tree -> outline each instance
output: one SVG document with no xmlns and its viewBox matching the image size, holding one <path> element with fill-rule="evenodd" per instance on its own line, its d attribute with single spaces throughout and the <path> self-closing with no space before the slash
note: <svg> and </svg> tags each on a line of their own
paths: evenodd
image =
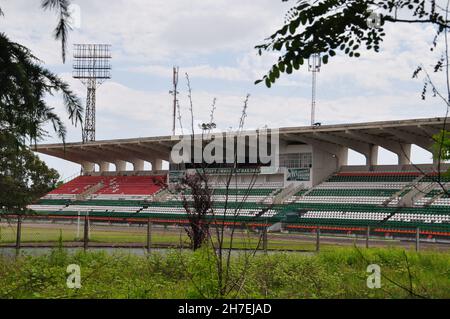
<svg viewBox="0 0 450 319">
<path fill-rule="evenodd" d="M 10 40 L 4 33 L 0 33 L 0 132 L 6 131 L 12 134 L 22 142 L 27 138 L 35 141 L 47 133 L 42 128 L 45 123 L 50 121 L 58 135 L 65 142 L 66 129 L 62 121 L 45 101 L 46 95 L 53 95 L 57 93 L 62 93 L 65 106 L 71 120 L 75 124 L 82 119 L 82 108 L 80 100 L 73 94 L 68 85 L 57 76 L 42 66 L 40 60 L 31 53 L 29 49 Z M 65 59 L 65 50 L 68 30 L 70 27 L 68 23 L 69 15 L 68 8 L 71 2 L 67 0 L 44 0 L 41 5 L 45 9 L 58 10 L 60 19 L 55 31 L 55 38 L 61 40 L 63 62 Z M 0 15 L 4 14 L 0 7 Z"/>
<path fill-rule="evenodd" d="M 260 56 L 265 51 L 280 51 L 278 61 L 262 79 L 256 81 L 256 83 L 264 82 L 268 88 L 284 73 L 291 74 L 294 69 L 298 70 L 315 53 L 321 53 L 322 62 L 326 65 L 339 51 L 351 58 L 360 57 L 362 48 L 379 52 L 382 42 L 386 35 L 384 25 L 390 23 L 429 24 L 436 27 L 433 44 L 436 46 L 438 38 L 448 26 L 448 20 L 446 16 L 446 9 L 438 5 L 435 0 L 333 0 L 311 1 L 301 0 L 287 12 L 284 25 L 267 39 L 266 42 L 256 47 Z"/>
<path fill-rule="evenodd" d="M 244 183 L 241 179 L 241 165 L 236 151 L 231 162 L 219 163 L 206 158 L 203 149 L 216 138 L 221 139 L 226 144 L 225 138 L 233 138 L 233 146 L 238 149 L 238 144 L 245 125 L 247 114 L 249 95 L 244 100 L 236 136 L 217 136 L 212 132 L 217 126 L 214 120 L 214 112 L 216 108 L 216 98 L 212 103 L 208 122 L 198 125 L 202 133 L 198 134 L 194 131 L 194 107 L 190 82 L 188 74 L 186 74 L 190 119 L 190 144 L 185 150 L 190 158 L 187 162 L 183 159 L 178 169 L 182 170 L 184 174 L 175 187 L 175 193 L 181 198 L 188 222 L 185 228 L 192 248 L 199 258 L 198 267 L 191 269 L 186 265 L 186 272 L 201 297 L 220 298 L 235 296 L 239 293 L 246 279 L 252 258 L 261 246 L 264 232 L 260 232 L 255 246 L 252 247 L 250 228 L 257 227 L 262 228 L 268 225 L 260 220 L 266 212 L 273 208 L 273 204 L 247 205 L 259 173 L 257 168 L 247 170 L 247 179 Z M 234 249 L 240 245 L 235 243 L 246 238 L 247 242 L 239 242 L 247 248 L 237 254 L 244 262 L 242 267 L 233 267 L 231 260 Z M 195 162 L 195 148 L 202 144 L 202 155 Z M 248 216 L 247 211 L 250 206 L 252 210 L 258 210 L 254 216 Z M 222 201 L 215 203 L 213 195 L 222 197 Z M 242 233 L 238 234 L 241 228 Z M 220 172 L 216 173 L 217 168 Z"/>
<path fill-rule="evenodd" d="M 61 41 L 62 57 L 63 62 L 65 62 L 66 54 L 67 40 L 69 29 L 71 29 L 70 22 L 70 14 L 69 9 L 71 2 L 70 0 L 41 0 L 41 7 L 45 10 L 53 10 L 58 12 L 59 18 L 57 25 L 54 30 L 54 35 L 55 39 Z M 4 16 L 4 13 L 0 6 L 0 16 Z"/>
<path fill-rule="evenodd" d="M 299 70 L 313 54 L 320 54 L 323 64 L 327 63 L 339 53 L 352 58 L 360 58 L 362 49 L 379 52 L 386 34 L 384 26 L 389 23 L 427 24 L 435 27 L 433 38 L 432 51 L 436 48 L 439 38 L 443 35 L 445 43 L 445 49 L 433 67 L 434 72 L 444 72 L 447 84 L 447 95 L 441 95 L 433 83 L 425 66 L 419 66 L 413 73 L 413 78 L 417 78 L 419 73 L 425 72 L 422 99 L 425 99 L 428 87 L 432 87 L 431 91 L 434 97 L 439 95 L 447 106 L 446 120 L 450 103 L 450 90 L 447 33 L 450 25 L 448 17 L 449 9 L 449 3 L 444 7 L 434 0 L 333 0 L 311 1 L 300 0 L 287 12 L 284 25 L 267 39 L 265 43 L 255 47 L 261 56 L 265 50 L 279 52 L 278 61 L 262 79 L 257 80 L 255 84 L 263 82 L 270 88 L 283 73 L 291 74 L 295 70 Z M 447 120 L 440 135 L 433 137 L 436 142 L 434 155 L 439 161 L 449 159 L 450 147 L 449 138 L 450 134 L 446 129 Z"/>
<path fill-rule="evenodd" d="M 5 213 L 21 214 L 26 213 L 26 205 L 39 198 L 55 188 L 59 178 L 59 173 L 55 170 L 50 168 L 35 155 L 25 146 L 17 141 L 13 135 L 9 134 L 0 134 L 0 190 L 0 209 Z"/>
<path fill-rule="evenodd" d="M 186 212 L 189 223 L 189 227 L 185 228 L 191 243 L 192 248 L 194 251 L 201 247 L 208 240 L 209 232 L 209 222 L 207 218 L 207 215 L 212 213 L 212 191 L 209 187 L 205 175 L 197 173 L 184 175 L 175 190 L 182 195 L 183 208 Z M 192 199 L 188 200 L 187 194 Z"/>
<path fill-rule="evenodd" d="M 48 104 L 46 98 L 57 93 L 61 93 L 69 118 L 73 124 L 81 123 L 83 109 L 79 100 L 64 81 L 44 67 L 39 59 L 33 55 L 29 49 L 18 43 L 11 41 L 5 33 L 0 33 L 0 130 L 1 150 L 0 185 L 1 192 L 0 209 L 11 211 L 21 214 L 27 212 L 26 206 L 35 199 L 43 195 L 55 186 L 59 176 L 56 171 L 50 169 L 26 147 L 27 142 L 33 143 L 49 134 L 44 129 L 44 125 L 50 122 L 58 136 L 65 143 L 66 127 L 60 118 Z M 62 41 L 62 59 L 65 60 L 65 51 L 68 28 L 68 20 L 70 16 L 68 12 L 70 1 L 66 0 L 45 0 L 41 2 L 44 9 L 58 10 L 59 14 L 59 22 L 55 30 L 55 38 Z M 4 14 L 0 7 L 0 15 Z"/>
</svg>

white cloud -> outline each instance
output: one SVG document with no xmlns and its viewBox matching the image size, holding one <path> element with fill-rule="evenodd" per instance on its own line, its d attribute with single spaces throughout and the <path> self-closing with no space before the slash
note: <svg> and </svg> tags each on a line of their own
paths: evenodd
<svg viewBox="0 0 450 319">
<path fill-rule="evenodd" d="M 97 138 L 104 139 L 170 134 L 171 124 L 171 96 L 167 93 L 171 88 L 171 65 L 180 65 L 180 71 L 189 73 L 194 87 L 193 95 L 196 123 L 208 121 L 212 98 L 217 97 L 216 122 L 222 130 L 237 126 L 246 92 L 251 92 L 246 128 L 305 125 L 309 123 L 311 76 L 305 68 L 289 76 L 285 75 L 269 90 L 262 85 L 254 86 L 253 82 L 263 76 L 277 59 L 276 54 L 268 53 L 259 58 L 253 47 L 261 42 L 281 25 L 286 9 L 294 2 L 263 0 L 243 2 L 239 0 L 127 0 L 101 1 L 73 0 L 81 7 L 82 28 L 71 31 L 69 43 L 84 43 L 107 42 L 113 45 L 113 80 L 107 82 L 98 89 L 97 102 Z M 419 99 L 421 80 L 411 80 L 411 75 L 416 66 L 421 63 L 428 67 L 435 61 L 439 53 L 428 51 L 434 34 L 432 28 L 415 25 L 391 25 L 386 28 L 388 35 L 383 44 L 381 53 L 363 52 L 361 58 L 338 57 L 323 66 L 318 78 L 317 120 L 325 124 L 437 116 L 443 115 L 442 103 L 436 98 L 424 102 Z M 38 1 L 16 0 L 0 4 L 6 15 L 1 20 L 2 30 L 14 40 L 27 46 L 53 70 L 60 73 L 71 71 L 70 58 L 65 66 L 61 66 L 60 44 L 51 37 L 57 21 L 56 14 L 42 11 Z M 184 83 L 180 83 L 180 97 L 185 129 L 190 124 Z M 64 77 L 81 97 L 85 96 L 85 89 L 81 83 L 72 79 L 70 73 L 63 73 Z M 80 128 L 69 127 L 69 140 L 78 141 L 81 135 Z M 49 99 L 65 119 L 60 97 Z M 442 85 L 443 81 L 439 74 L 434 76 L 437 84 Z"/>
</svg>

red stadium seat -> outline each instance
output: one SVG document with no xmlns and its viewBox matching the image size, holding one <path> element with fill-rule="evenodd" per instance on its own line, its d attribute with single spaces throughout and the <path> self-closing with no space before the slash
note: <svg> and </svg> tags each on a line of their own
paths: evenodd
<svg viewBox="0 0 450 319">
<path fill-rule="evenodd" d="M 48 194 L 80 194 L 98 183 L 103 182 L 104 186 L 94 194 L 141 195 L 150 195 L 155 193 L 161 189 L 165 184 L 166 180 L 166 176 L 80 176 L 56 189 Z"/>
</svg>

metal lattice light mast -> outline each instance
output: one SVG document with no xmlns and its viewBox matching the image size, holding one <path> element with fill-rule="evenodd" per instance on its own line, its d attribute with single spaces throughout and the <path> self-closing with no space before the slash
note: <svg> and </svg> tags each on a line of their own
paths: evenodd
<svg viewBox="0 0 450 319">
<path fill-rule="evenodd" d="M 308 61 L 308 67 L 310 72 L 312 72 L 312 91 L 311 112 L 311 126 L 315 126 L 315 119 L 316 97 L 316 92 L 317 72 L 320 72 L 321 62 L 320 54 L 319 53 L 315 53 L 310 56 L 310 57 Z"/>
<path fill-rule="evenodd" d="M 175 135 L 176 127 L 176 112 L 178 100 L 177 99 L 177 94 L 179 93 L 177 90 L 178 85 L 178 81 L 179 67 L 175 67 L 174 65 L 173 70 L 173 90 L 168 92 L 173 95 L 173 116 L 172 131 L 172 135 Z"/>
<path fill-rule="evenodd" d="M 83 143 L 91 141 L 95 141 L 95 123 L 96 101 L 96 87 L 111 77 L 111 66 L 110 62 L 111 58 L 111 45 L 105 44 L 74 44 L 74 51 L 73 77 L 80 80 L 87 88 L 87 93 L 85 115 L 85 120 L 82 129 L 82 139 Z"/>
</svg>

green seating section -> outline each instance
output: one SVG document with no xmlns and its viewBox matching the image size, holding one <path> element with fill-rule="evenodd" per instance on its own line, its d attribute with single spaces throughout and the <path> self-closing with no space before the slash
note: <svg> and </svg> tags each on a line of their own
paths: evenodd
<svg viewBox="0 0 450 319">
<path fill-rule="evenodd" d="M 37 203 L 41 205 L 67 205 L 72 203 L 74 203 L 67 199 L 40 199 Z"/>
<path fill-rule="evenodd" d="M 374 183 L 378 182 L 389 183 L 389 182 L 396 183 L 411 182 L 416 179 L 419 175 L 413 174 L 411 175 L 335 175 L 326 181 L 329 182 L 361 182 Z"/>
<path fill-rule="evenodd" d="M 309 193 L 308 196 L 365 196 L 382 197 L 391 196 L 400 190 L 397 189 L 315 189 Z"/>
<path fill-rule="evenodd" d="M 307 189 L 303 189 L 294 194 L 294 196 L 301 196 L 307 192 L 309 190 Z"/>
<path fill-rule="evenodd" d="M 438 175 L 426 176 L 420 180 L 422 181 L 420 182 L 437 182 L 446 183 L 450 182 L 450 175 L 446 174 L 443 174 L 439 176 Z"/>
<path fill-rule="evenodd" d="M 238 189 L 231 187 L 228 190 L 224 188 L 218 188 L 213 190 L 213 195 L 226 195 L 228 192 L 228 195 L 241 196 L 268 196 L 278 190 L 276 189 Z M 191 192 L 188 188 L 186 191 L 185 189 L 185 194 L 190 194 Z"/>
<path fill-rule="evenodd" d="M 364 204 L 350 204 L 320 203 L 292 203 L 284 206 L 284 211 L 310 210 L 325 211 L 363 212 L 379 212 L 392 213 L 401 211 L 402 213 L 429 214 L 435 214 L 450 215 L 450 208 L 445 206 L 412 207 L 388 207 Z"/>
<path fill-rule="evenodd" d="M 326 197 L 368 197 L 367 203 L 376 202 L 380 199 L 370 197 L 390 197 L 399 192 L 401 188 L 396 185 L 377 185 L 377 188 L 360 188 L 355 184 L 355 186 L 316 188 L 303 198 L 295 200 L 300 202 L 288 203 L 270 206 L 269 204 L 257 203 L 259 198 L 248 199 L 244 202 L 234 199 L 233 196 L 252 196 L 264 198 L 268 196 L 277 194 L 283 190 L 273 188 L 237 189 L 232 187 L 228 190 L 221 188 L 214 189 L 213 195 L 220 196 L 229 195 L 228 203 L 218 200 L 213 201 L 213 207 L 217 209 L 227 208 L 229 212 L 235 209 L 253 211 L 275 210 L 277 214 L 271 217 L 264 217 L 264 221 L 273 222 L 283 221 L 293 224 L 341 226 L 370 226 L 388 229 L 419 227 L 423 230 L 428 230 L 450 232 L 450 223 L 440 216 L 428 223 L 415 221 L 415 217 L 406 219 L 412 221 L 402 221 L 403 217 L 390 221 L 390 217 L 396 214 L 450 215 L 450 206 L 406 207 L 394 207 L 371 204 L 360 204 L 356 202 L 364 202 L 360 198 L 347 200 L 334 198 L 337 203 L 307 197 L 321 196 Z M 172 200 L 164 202 L 155 202 L 143 200 L 103 200 L 97 199 L 82 201 L 73 201 L 65 199 L 42 199 L 36 204 L 65 206 L 63 211 L 49 212 L 37 212 L 43 215 L 48 214 L 66 216 L 74 216 L 78 214 L 71 206 L 111 206 L 115 208 L 108 211 L 89 212 L 90 216 L 126 218 L 135 217 L 145 218 L 149 217 L 178 220 L 186 218 L 183 213 L 183 202 L 179 200 Z M 402 187 L 418 178 L 419 174 L 370 174 L 364 173 L 359 175 L 355 174 L 337 174 L 328 179 L 327 183 L 361 183 L 367 184 L 374 183 L 405 183 Z M 433 189 L 425 197 L 433 197 L 440 193 L 440 189 Z M 255 217 L 249 216 L 242 216 L 237 219 L 243 221 L 255 221 Z M 435 178 L 431 176 L 422 178 L 421 182 L 432 182 Z M 298 197 L 304 195 L 309 189 L 303 189 L 294 194 Z M 411 190 L 411 186 L 407 186 L 400 196 L 404 195 Z M 331 218 L 320 218 L 322 213 L 317 214 L 314 212 L 322 212 Z M 381 215 L 375 215 L 366 213 L 381 213 Z M 347 217 L 342 213 L 349 213 Z M 445 177 L 449 182 L 450 177 Z M 187 189 L 186 194 L 191 193 Z M 313 211 L 309 214 L 304 214 Z"/>
<path fill-rule="evenodd" d="M 434 189 L 425 195 L 425 197 L 430 198 L 437 196 L 437 195 L 442 194 L 441 198 L 448 198 L 449 196 L 449 194 L 445 193 L 444 192 L 442 189 Z"/>
</svg>

